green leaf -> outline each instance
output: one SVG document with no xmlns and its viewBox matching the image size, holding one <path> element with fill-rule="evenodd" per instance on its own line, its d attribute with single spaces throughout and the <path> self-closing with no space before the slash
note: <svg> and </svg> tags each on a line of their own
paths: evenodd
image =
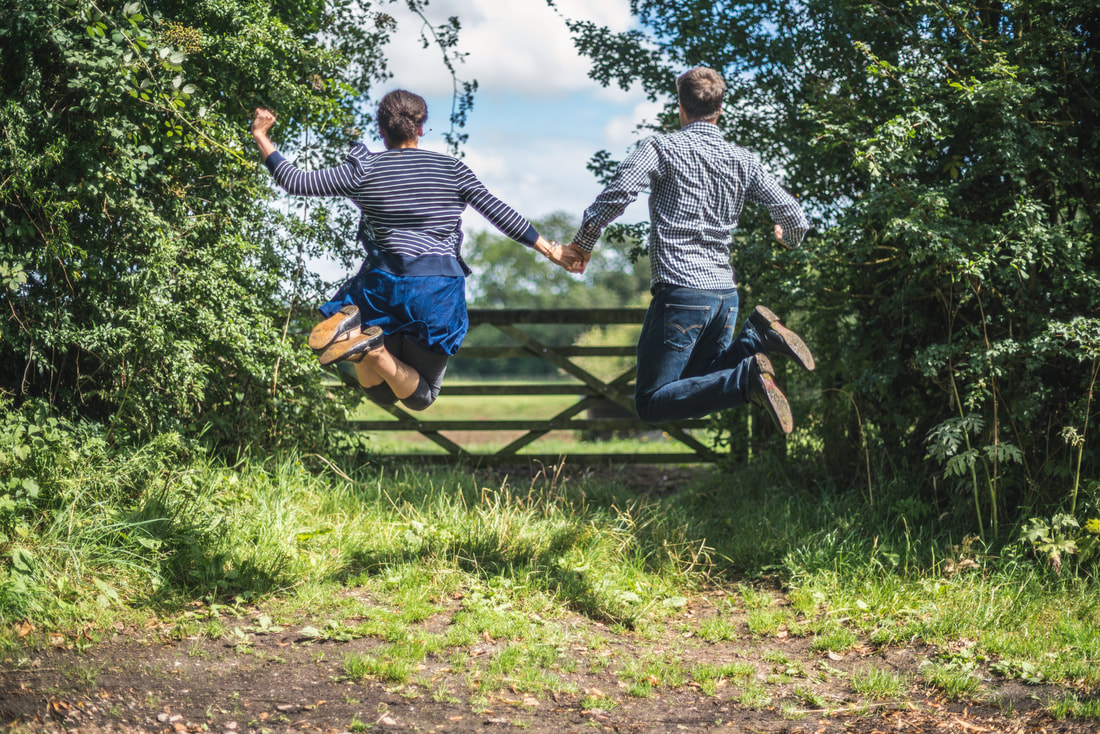
<svg viewBox="0 0 1100 734">
<path fill-rule="evenodd" d="M 97 605 L 103 608 L 107 608 L 113 604 L 121 604 L 120 598 L 116 590 L 110 585 L 97 578 L 91 579 L 99 592 L 96 598 Z"/>
<path fill-rule="evenodd" d="M 145 536 L 137 536 L 135 539 L 138 544 L 150 550 L 157 551 L 164 545 L 162 540 Z"/>
<path fill-rule="evenodd" d="M 27 478 L 22 481 L 22 487 L 25 495 L 31 499 L 36 499 L 39 495 L 40 488 L 37 482 L 32 478 Z"/>
<path fill-rule="evenodd" d="M 35 559 L 31 552 L 23 548 L 16 548 L 11 551 L 12 567 L 18 572 L 29 575 L 34 572 Z"/>
</svg>

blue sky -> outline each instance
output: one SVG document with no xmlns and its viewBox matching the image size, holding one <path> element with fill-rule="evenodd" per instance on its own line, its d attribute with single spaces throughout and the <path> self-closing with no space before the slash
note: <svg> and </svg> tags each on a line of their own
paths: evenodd
<svg viewBox="0 0 1100 734">
<path fill-rule="evenodd" d="M 562 17 L 549 7 L 546 0 L 432 0 L 425 13 L 434 25 L 458 15 L 461 25 L 459 50 L 469 55 L 457 68 L 461 80 L 477 80 L 479 87 L 464 132 L 470 137 L 463 147 L 464 159 L 491 191 L 530 220 L 563 210 L 578 219 L 601 188 L 586 165 L 593 154 L 604 148 L 620 160 L 639 139 L 635 126 L 653 116 L 660 106 L 647 102 L 640 90 L 604 89 L 588 78 L 589 61 L 576 53 Z M 407 11 L 402 1 L 379 7 L 396 18 L 398 26 L 386 51 L 393 78 L 375 90 L 376 96 L 398 87 L 423 95 L 429 105 L 429 123 L 419 146 L 447 153 L 443 133 L 449 129 L 452 83 L 437 47 L 422 49 L 419 37 L 422 21 Z M 561 13 L 570 18 L 590 20 L 620 32 L 634 26 L 628 0 L 554 0 Z M 493 228 L 479 214 L 467 209 L 462 225 L 469 234 Z M 647 216 L 645 201 L 637 201 L 622 216 L 621 222 L 638 222 Z M 325 278 L 336 279 L 345 275 L 340 267 L 324 261 L 312 264 Z"/>
<path fill-rule="evenodd" d="M 432 0 L 425 14 L 435 23 L 457 14 L 461 21 L 460 50 L 469 54 L 458 70 L 461 78 L 478 80 L 479 87 L 465 132 L 470 136 L 464 148 L 465 160 L 489 189 L 530 219 L 564 209 L 578 217 L 599 191 L 599 186 L 585 165 L 593 153 L 604 148 L 621 158 L 638 138 L 633 129 L 656 110 L 638 90 L 604 89 L 587 77 L 588 61 L 575 51 L 563 20 L 542 0 Z M 429 133 L 420 141 L 423 147 L 445 151 L 442 133 L 449 128 L 451 81 L 435 49 L 421 50 L 417 37 L 421 22 L 396 5 L 387 9 L 400 23 L 387 54 L 394 77 L 385 88 L 402 87 L 423 95 L 429 103 Z M 558 7 L 567 17 L 591 20 L 621 31 L 632 26 L 628 0 L 555 0 Z M 469 212 L 463 223 L 468 230 L 481 230 L 489 225 L 475 213 Z M 623 220 L 634 221 L 645 216 L 645 202 L 634 203 Z"/>
</svg>

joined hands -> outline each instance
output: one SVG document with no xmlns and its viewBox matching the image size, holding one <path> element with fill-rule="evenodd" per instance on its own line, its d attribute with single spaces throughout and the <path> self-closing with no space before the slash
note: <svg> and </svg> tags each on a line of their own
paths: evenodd
<svg viewBox="0 0 1100 734">
<path fill-rule="evenodd" d="M 564 246 L 556 242 L 548 242 L 544 244 L 547 251 L 542 252 L 550 261 L 571 273 L 582 275 L 592 254 L 581 249 L 574 243 Z"/>
</svg>

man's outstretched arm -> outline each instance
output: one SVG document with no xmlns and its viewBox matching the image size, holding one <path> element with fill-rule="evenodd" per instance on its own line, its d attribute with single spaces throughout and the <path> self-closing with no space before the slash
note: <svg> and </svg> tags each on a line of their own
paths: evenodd
<svg viewBox="0 0 1100 734">
<path fill-rule="evenodd" d="M 621 215 L 628 205 L 637 199 L 638 195 L 651 185 L 652 179 L 656 174 L 659 161 L 653 139 L 648 139 L 620 164 L 608 184 L 584 213 L 580 227 L 572 242 L 565 250 L 572 261 L 570 272 L 583 273 L 592 251 L 604 228 Z"/>
<path fill-rule="evenodd" d="M 776 238 L 783 245 L 793 248 L 798 246 L 811 227 L 799 201 L 782 187 L 774 177 L 760 165 L 758 159 L 746 195 L 747 201 L 765 206 L 775 226 L 774 230 Z"/>
</svg>

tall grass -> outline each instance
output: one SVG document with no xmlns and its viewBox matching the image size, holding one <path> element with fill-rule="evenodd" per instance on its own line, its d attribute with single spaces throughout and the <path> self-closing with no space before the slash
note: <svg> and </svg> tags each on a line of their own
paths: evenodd
<svg viewBox="0 0 1100 734">
<path fill-rule="evenodd" d="M 750 634 L 764 634 L 799 617 L 816 650 L 848 647 L 858 638 L 873 644 L 901 644 L 918 639 L 953 651 L 934 661 L 940 670 L 963 670 L 996 660 L 996 673 L 1035 680 L 1100 682 L 1095 663 L 1100 657 L 1100 595 L 1089 576 L 1057 577 L 1013 545 L 983 546 L 949 523 L 914 518 L 902 488 L 878 491 L 873 511 L 861 493 L 816 486 L 796 462 L 760 462 L 733 470 L 701 469 L 697 483 L 667 497 L 651 496 L 612 480 L 552 471 L 521 481 L 488 477 L 465 467 L 429 469 L 379 463 L 353 466 L 313 455 L 244 455 L 229 463 L 171 436 L 129 450 L 72 434 L 29 463 L 42 490 L 33 506 L 7 518 L 0 562 L 0 645 L 16 644 L 18 630 L 94 630 L 123 617 L 171 614 L 194 603 L 239 604 L 259 599 L 283 605 L 283 616 L 301 619 L 316 636 L 377 635 L 389 642 L 433 647 L 468 644 L 479 637 L 537 640 L 556 634 L 532 622 L 574 611 L 622 630 L 655 622 L 709 584 L 739 589 Z M 420 638 L 409 626 L 441 611 L 443 599 L 461 599 L 445 638 Z M 737 628 L 719 629 L 720 618 L 701 633 L 720 640 L 737 634 Z M 348 588 L 366 588 L 379 607 L 367 609 L 359 596 L 340 593 Z M 790 603 L 789 609 L 770 606 L 780 591 Z M 947 641 L 967 639 L 964 651 Z"/>
<path fill-rule="evenodd" d="M 40 505 L 25 515 L 25 531 L 5 545 L 8 557 L 19 550 L 20 565 L 5 564 L 0 581 L 0 613 L 5 621 L 28 619 L 41 626 L 61 626 L 135 610 L 172 609 L 196 598 L 224 602 L 284 593 L 318 584 L 348 584 L 363 579 L 453 571 L 472 587 L 504 581 L 519 594 L 528 592 L 604 621 L 632 626 L 648 604 L 692 585 L 692 567 L 702 561 L 683 535 L 684 522 L 621 487 L 539 479 L 521 487 L 506 481 L 483 487 L 470 471 L 367 467 L 345 471 L 318 457 L 289 455 L 242 458 L 231 465 L 167 439 L 133 450 L 96 447 L 79 460 L 81 471 L 51 481 Z"/>
</svg>

